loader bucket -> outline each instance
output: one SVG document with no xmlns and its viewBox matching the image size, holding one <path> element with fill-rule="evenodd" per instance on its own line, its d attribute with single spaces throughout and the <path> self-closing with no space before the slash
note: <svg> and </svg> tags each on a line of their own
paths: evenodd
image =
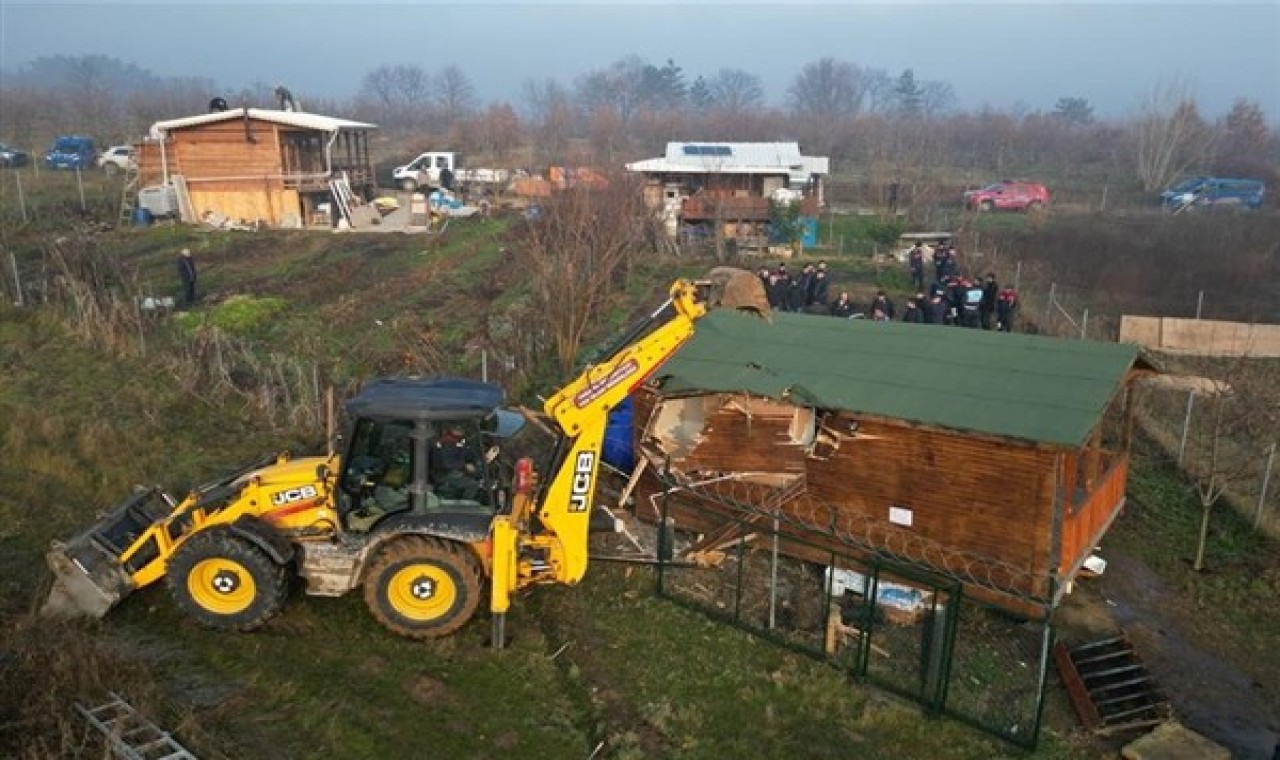
<svg viewBox="0 0 1280 760">
<path fill-rule="evenodd" d="M 157 489 L 139 489 L 127 499 L 109 510 L 97 523 L 65 542 L 54 541 L 45 559 L 54 579 L 51 590 L 40 611 L 43 616 L 61 618 L 84 617 L 101 618 L 135 588 L 128 570 L 120 561 L 121 554 L 156 521 L 163 519 L 172 511 L 172 501 Z"/>
<path fill-rule="evenodd" d="M 745 270 L 732 267 L 717 267 L 710 270 L 707 275 L 707 280 L 712 284 L 707 302 L 708 308 L 729 308 L 753 313 L 770 322 L 772 312 L 763 283 L 755 273 Z"/>
</svg>

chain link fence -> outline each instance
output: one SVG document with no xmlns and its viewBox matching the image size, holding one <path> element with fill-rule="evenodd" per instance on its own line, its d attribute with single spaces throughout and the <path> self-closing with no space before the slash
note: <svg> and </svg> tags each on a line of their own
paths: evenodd
<svg viewBox="0 0 1280 760">
<path fill-rule="evenodd" d="M 1048 619 L 1028 619 L 988 606 L 967 595 L 957 575 L 881 551 L 859 551 L 859 538 L 837 527 L 790 516 L 794 501 L 783 512 L 761 492 L 703 490 L 692 496 L 689 485 L 663 476 L 664 493 L 656 499 L 662 525 L 673 525 L 674 514 L 691 507 L 729 516 L 714 541 L 705 536 L 693 543 L 673 530 L 659 532 L 658 594 L 789 648 L 827 662 L 855 678 L 919 703 L 928 715 L 952 717 L 1025 748 L 1034 748 L 1038 742 L 1053 629 Z M 821 504 L 804 496 L 811 511 L 824 511 Z M 698 565 L 671 557 L 698 557 Z"/>
</svg>

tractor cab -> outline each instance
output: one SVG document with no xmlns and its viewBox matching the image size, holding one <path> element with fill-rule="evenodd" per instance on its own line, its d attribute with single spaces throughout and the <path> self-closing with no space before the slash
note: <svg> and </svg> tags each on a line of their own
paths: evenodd
<svg viewBox="0 0 1280 760">
<path fill-rule="evenodd" d="M 490 517 L 507 506 L 510 480 L 498 458 L 498 442 L 513 431 L 515 414 L 499 409 L 505 397 L 499 388 L 477 381 L 454 378 L 432 379 L 407 378 L 374 380 L 345 405 L 348 447 L 338 481 L 337 508 L 344 529 L 353 533 L 366 533 L 393 515 L 439 517 L 449 514 Z"/>
</svg>

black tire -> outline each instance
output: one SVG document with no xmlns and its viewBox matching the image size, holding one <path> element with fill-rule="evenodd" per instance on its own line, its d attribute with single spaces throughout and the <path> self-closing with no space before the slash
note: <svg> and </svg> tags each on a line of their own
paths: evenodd
<svg viewBox="0 0 1280 760">
<path fill-rule="evenodd" d="M 1028 213 L 1032 213 L 1032 214 L 1040 212 L 1042 210 L 1043 206 L 1041 202 L 1037 200 L 1034 200 L 1029 202 L 1026 209 Z"/>
<path fill-rule="evenodd" d="M 456 543 L 422 536 L 409 536 L 393 540 L 381 550 L 369 568 L 364 580 L 365 601 L 373 617 L 390 631 L 412 639 L 423 639 L 447 636 L 465 625 L 474 614 L 481 600 L 481 571 L 476 559 L 468 549 Z"/>
<path fill-rule="evenodd" d="M 103 165 L 103 172 L 108 176 L 114 176 L 120 173 L 121 169 L 115 163 L 107 163 Z"/>
<path fill-rule="evenodd" d="M 407 178 L 400 180 L 399 185 L 402 190 L 409 192 L 417 191 L 418 183 L 412 179 Z"/>
<path fill-rule="evenodd" d="M 278 564 L 261 548 L 224 530 L 214 528 L 197 534 L 185 542 L 174 554 L 168 564 L 166 583 L 178 607 L 203 626 L 220 630 L 249 631 L 259 628 L 279 612 L 288 598 L 290 569 Z"/>
<path fill-rule="evenodd" d="M 979 210 L 985 212 L 989 212 L 993 211 L 995 207 L 993 202 L 989 200 L 983 200 L 979 206 Z"/>
</svg>

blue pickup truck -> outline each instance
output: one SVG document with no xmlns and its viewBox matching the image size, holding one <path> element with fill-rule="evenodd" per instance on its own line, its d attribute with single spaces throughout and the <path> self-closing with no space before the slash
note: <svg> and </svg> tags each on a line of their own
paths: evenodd
<svg viewBox="0 0 1280 760">
<path fill-rule="evenodd" d="M 91 138 L 80 136 L 60 136 L 55 139 L 51 147 L 43 156 L 43 163 L 46 169 L 66 169 L 70 170 L 94 168 L 97 154 L 94 142 Z"/>
</svg>

